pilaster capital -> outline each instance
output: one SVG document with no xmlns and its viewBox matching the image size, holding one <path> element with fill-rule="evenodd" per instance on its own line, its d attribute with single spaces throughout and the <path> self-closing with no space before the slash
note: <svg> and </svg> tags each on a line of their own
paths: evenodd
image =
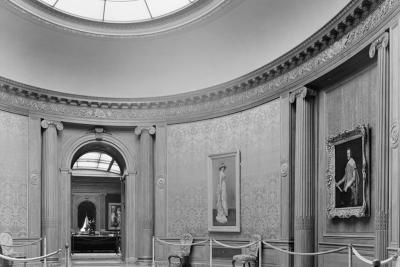
<svg viewBox="0 0 400 267">
<path fill-rule="evenodd" d="M 304 98 L 316 96 L 317 94 L 315 90 L 310 89 L 306 87 L 302 87 L 300 88 L 295 90 L 289 93 L 289 101 L 290 103 L 294 103 L 298 97 Z"/>
<path fill-rule="evenodd" d="M 135 135 L 139 136 L 145 131 L 149 131 L 147 132 L 151 135 L 154 135 L 156 132 L 156 128 L 152 126 L 137 126 L 134 131 Z"/>
<path fill-rule="evenodd" d="M 58 131 L 62 131 L 63 129 L 63 124 L 60 122 L 56 121 L 46 120 L 45 119 L 41 121 L 41 127 L 45 129 L 49 128 L 50 126 L 54 126 Z"/>
<path fill-rule="evenodd" d="M 373 58 L 375 55 L 377 50 L 381 48 L 383 49 L 387 47 L 389 44 L 389 34 L 388 32 L 384 32 L 383 34 L 379 36 L 376 40 L 372 42 L 369 50 L 369 54 L 370 58 Z"/>
</svg>

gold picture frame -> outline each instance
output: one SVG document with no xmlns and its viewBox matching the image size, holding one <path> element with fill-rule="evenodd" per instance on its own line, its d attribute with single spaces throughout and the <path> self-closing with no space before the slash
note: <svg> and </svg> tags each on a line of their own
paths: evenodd
<svg viewBox="0 0 400 267">
<path fill-rule="evenodd" d="M 108 230 L 120 230 L 121 228 L 122 210 L 121 203 L 108 203 L 108 220 L 107 227 L 108 225 Z"/>
<path fill-rule="evenodd" d="M 369 157 L 369 129 L 368 125 L 359 125 L 353 129 L 344 131 L 327 139 L 328 164 L 327 173 L 327 183 L 328 197 L 327 212 L 328 218 L 350 218 L 351 216 L 360 217 L 365 217 L 370 216 L 368 212 L 370 183 L 368 167 Z"/>
</svg>

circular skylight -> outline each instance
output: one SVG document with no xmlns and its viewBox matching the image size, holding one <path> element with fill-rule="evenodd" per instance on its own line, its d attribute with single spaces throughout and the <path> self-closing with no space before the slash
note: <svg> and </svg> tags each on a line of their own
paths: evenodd
<svg viewBox="0 0 400 267">
<path fill-rule="evenodd" d="M 67 14 L 73 16 L 89 20 L 113 23 L 127 23 L 148 21 L 166 16 L 174 13 L 188 7 L 198 0 L 36 0 L 59 11 Z"/>
</svg>

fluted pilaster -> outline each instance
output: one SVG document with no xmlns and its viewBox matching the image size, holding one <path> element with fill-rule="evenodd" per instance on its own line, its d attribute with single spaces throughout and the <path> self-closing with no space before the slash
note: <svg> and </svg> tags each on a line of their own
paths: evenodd
<svg viewBox="0 0 400 267">
<path fill-rule="evenodd" d="M 140 245 L 137 246 L 138 250 L 137 258 L 140 260 L 151 260 L 152 256 L 152 237 L 154 233 L 154 147 L 152 134 L 153 136 L 155 133 L 155 127 L 137 127 L 135 130 L 135 134 L 139 136 L 140 140 L 139 169 L 139 173 L 137 181 L 137 191 L 138 223 L 138 230 L 137 232 L 140 237 Z"/>
<path fill-rule="evenodd" d="M 42 236 L 47 237 L 47 252 L 55 251 L 59 249 L 60 232 L 59 231 L 60 220 L 61 215 L 59 212 L 59 189 L 57 180 L 59 172 L 58 169 L 58 152 L 57 131 L 63 131 L 63 125 L 61 122 L 42 120 L 40 126 L 44 129 L 43 134 L 42 147 L 42 184 L 43 188 L 42 203 Z M 56 255 L 53 259 L 54 260 L 58 259 Z"/>
<path fill-rule="evenodd" d="M 295 233 L 294 246 L 296 252 L 314 252 L 314 221 L 315 217 L 314 204 L 314 160 L 314 138 L 313 134 L 314 128 L 314 120 L 313 112 L 314 104 L 313 97 L 317 94 L 312 90 L 304 87 L 291 93 L 289 98 L 290 102 L 296 104 L 296 124 L 295 147 Z M 295 267 L 309 267 L 314 266 L 313 257 L 309 256 L 295 256 Z"/>
<path fill-rule="evenodd" d="M 370 58 L 374 57 L 377 50 L 379 80 L 378 85 L 377 125 L 376 132 L 377 139 L 376 144 L 377 161 L 376 165 L 377 171 L 375 197 L 376 201 L 375 208 L 375 232 L 376 236 L 375 253 L 376 257 L 381 260 L 388 258 L 387 246 L 388 248 L 388 231 L 389 197 L 389 122 L 389 112 L 390 98 L 389 94 L 390 90 L 389 85 L 389 53 L 388 49 L 389 39 L 389 35 L 386 31 L 376 40 L 371 44 L 370 51 Z"/>
</svg>

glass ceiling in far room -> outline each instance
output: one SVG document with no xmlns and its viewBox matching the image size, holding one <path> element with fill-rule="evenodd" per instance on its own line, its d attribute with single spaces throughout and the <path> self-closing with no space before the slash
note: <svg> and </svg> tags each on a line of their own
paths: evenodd
<svg viewBox="0 0 400 267">
<path fill-rule="evenodd" d="M 112 23 L 132 23 L 148 21 L 169 15 L 188 7 L 198 0 L 36 0 L 59 11 L 74 16 L 89 20 Z"/>
<path fill-rule="evenodd" d="M 117 162 L 110 155 L 100 152 L 89 152 L 79 157 L 77 161 L 74 164 L 72 169 L 75 170 L 95 170 L 105 172 L 112 172 L 110 173 L 120 174 L 121 172 L 120 168 Z"/>
</svg>

